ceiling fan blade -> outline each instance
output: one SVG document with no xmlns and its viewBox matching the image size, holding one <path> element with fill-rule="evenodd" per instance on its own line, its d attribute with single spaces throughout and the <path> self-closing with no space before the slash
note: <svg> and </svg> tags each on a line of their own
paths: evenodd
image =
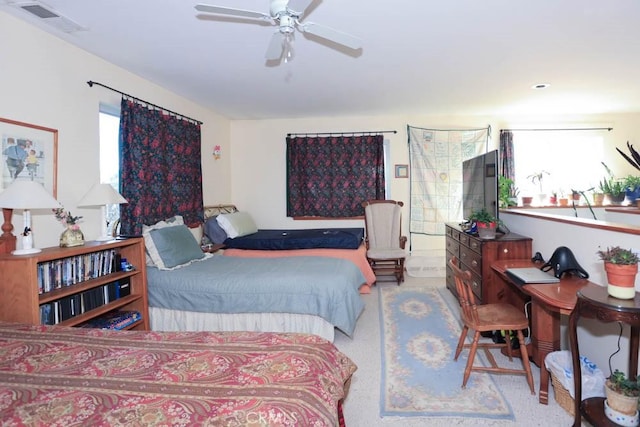
<svg viewBox="0 0 640 427">
<path fill-rule="evenodd" d="M 223 7 L 204 4 L 197 4 L 195 7 L 196 10 L 200 12 L 210 13 L 243 17 L 252 18 L 257 18 L 270 20 L 272 19 L 270 15 L 264 13 L 253 11 L 240 9 Z"/>
<path fill-rule="evenodd" d="M 303 16 L 306 10 L 314 0 L 289 0 L 287 7 L 287 9 L 293 11 L 297 13 L 299 17 Z"/>
<path fill-rule="evenodd" d="M 352 49 L 358 49 L 362 47 L 362 39 L 335 29 L 310 22 L 306 22 L 300 26 L 303 32 L 309 33 L 336 43 L 343 45 Z"/>
<path fill-rule="evenodd" d="M 283 46 L 282 44 L 284 35 L 280 31 L 276 31 L 273 35 L 268 46 L 265 56 L 266 60 L 278 60 L 282 56 Z"/>
</svg>

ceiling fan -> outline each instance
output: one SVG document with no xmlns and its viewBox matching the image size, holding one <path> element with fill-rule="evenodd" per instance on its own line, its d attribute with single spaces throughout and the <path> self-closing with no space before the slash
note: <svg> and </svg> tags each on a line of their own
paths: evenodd
<svg viewBox="0 0 640 427">
<path fill-rule="evenodd" d="M 314 0 L 270 0 L 270 14 L 260 12 L 205 4 L 198 4 L 194 7 L 199 12 L 263 20 L 269 22 L 273 25 L 278 26 L 278 30 L 274 33 L 268 46 L 265 57 L 269 61 L 278 61 L 283 59 L 286 63 L 293 59 L 293 44 L 295 30 L 314 35 L 324 39 L 347 47 L 354 50 L 361 48 L 362 40 L 357 37 L 329 27 L 310 22 L 299 22 L 306 10 Z"/>
</svg>

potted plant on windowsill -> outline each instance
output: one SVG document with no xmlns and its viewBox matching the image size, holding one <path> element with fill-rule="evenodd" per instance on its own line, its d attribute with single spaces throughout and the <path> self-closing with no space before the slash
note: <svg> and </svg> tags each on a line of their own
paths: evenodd
<svg viewBox="0 0 640 427">
<path fill-rule="evenodd" d="M 600 181 L 599 186 L 600 190 L 604 193 L 607 200 L 609 204 L 616 205 L 620 205 L 624 200 L 626 195 L 625 192 L 625 183 L 618 179 L 616 179 L 612 172 L 607 165 L 603 162 L 601 162 L 607 172 L 607 176 Z"/>
<path fill-rule="evenodd" d="M 500 208 L 507 208 L 517 206 L 517 198 L 519 191 L 515 186 L 513 180 L 502 175 L 500 175 L 498 179 L 499 197 L 499 204 Z"/>
<path fill-rule="evenodd" d="M 605 413 L 608 418 L 615 422 L 617 417 L 631 418 L 635 419 L 635 423 L 626 425 L 638 425 L 638 401 L 640 394 L 640 376 L 633 379 L 628 379 L 624 373 L 616 369 L 605 382 L 605 391 L 607 399 L 605 403 Z M 612 414 L 606 407 L 608 407 L 620 414 Z"/>
<path fill-rule="evenodd" d="M 544 175 L 550 175 L 550 173 L 545 170 L 540 171 L 532 174 L 526 177 L 531 180 L 532 184 L 539 186 L 539 192 L 538 196 L 539 200 L 539 205 L 541 206 L 545 205 L 546 195 L 543 191 L 543 179 Z"/>
<path fill-rule="evenodd" d="M 478 236 L 483 239 L 493 239 L 495 238 L 498 221 L 494 215 L 490 213 L 484 207 L 479 210 L 475 210 L 470 214 L 469 220 L 475 223 L 478 231 Z"/>
<path fill-rule="evenodd" d="M 604 261 L 604 265 L 607 276 L 607 280 L 608 284 L 607 289 L 610 296 L 621 299 L 631 299 L 635 297 L 635 281 L 638 269 L 638 263 L 640 259 L 637 254 L 629 249 L 625 249 L 618 246 L 614 246 L 606 249 L 597 251 L 600 259 Z"/>
</svg>

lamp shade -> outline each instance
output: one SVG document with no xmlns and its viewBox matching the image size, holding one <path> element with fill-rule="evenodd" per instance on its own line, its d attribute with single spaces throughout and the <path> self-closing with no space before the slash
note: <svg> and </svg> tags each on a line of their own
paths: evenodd
<svg viewBox="0 0 640 427">
<path fill-rule="evenodd" d="M 128 201 L 114 189 L 112 185 L 104 183 L 94 185 L 84 196 L 79 202 L 78 207 L 82 207 L 99 206 L 111 204 L 119 204 L 128 203 Z"/>
<path fill-rule="evenodd" d="M 33 247 L 33 235 L 31 227 L 31 215 L 30 210 L 35 209 L 52 209 L 61 207 L 59 202 L 47 192 L 43 186 L 35 181 L 25 180 L 14 180 L 0 195 L 0 208 L 9 209 L 19 209 L 23 210 L 23 219 L 24 227 L 21 233 L 22 239 L 22 248 L 11 252 L 15 255 L 23 255 L 36 253 L 42 250 Z"/>
<path fill-rule="evenodd" d="M 0 193 L 0 208 L 15 209 L 51 209 L 60 207 L 60 203 L 38 182 L 27 180 L 16 180 Z"/>
</svg>

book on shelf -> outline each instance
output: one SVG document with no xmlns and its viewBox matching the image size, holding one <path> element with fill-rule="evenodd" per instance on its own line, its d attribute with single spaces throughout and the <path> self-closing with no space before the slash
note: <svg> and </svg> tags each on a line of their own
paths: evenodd
<svg viewBox="0 0 640 427">
<path fill-rule="evenodd" d="M 64 287 L 79 283 L 87 280 L 97 278 L 118 271 L 114 266 L 116 258 L 116 253 L 115 249 L 108 249 L 90 253 L 38 263 L 37 270 L 38 289 L 40 294 Z"/>
<path fill-rule="evenodd" d="M 92 319 L 81 325 L 84 328 L 93 328 L 119 330 L 123 329 L 142 319 L 141 313 L 137 311 L 113 311 Z"/>
<path fill-rule="evenodd" d="M 54 301 L 40 305 L 40 323 L 48 325 L 56 324 L 115 301 L 120 298 L 130 295 L 131 293 L 130 278 L 126 278 L 112 282 L 78 293 L 66 296 Z"/>
</svg>

